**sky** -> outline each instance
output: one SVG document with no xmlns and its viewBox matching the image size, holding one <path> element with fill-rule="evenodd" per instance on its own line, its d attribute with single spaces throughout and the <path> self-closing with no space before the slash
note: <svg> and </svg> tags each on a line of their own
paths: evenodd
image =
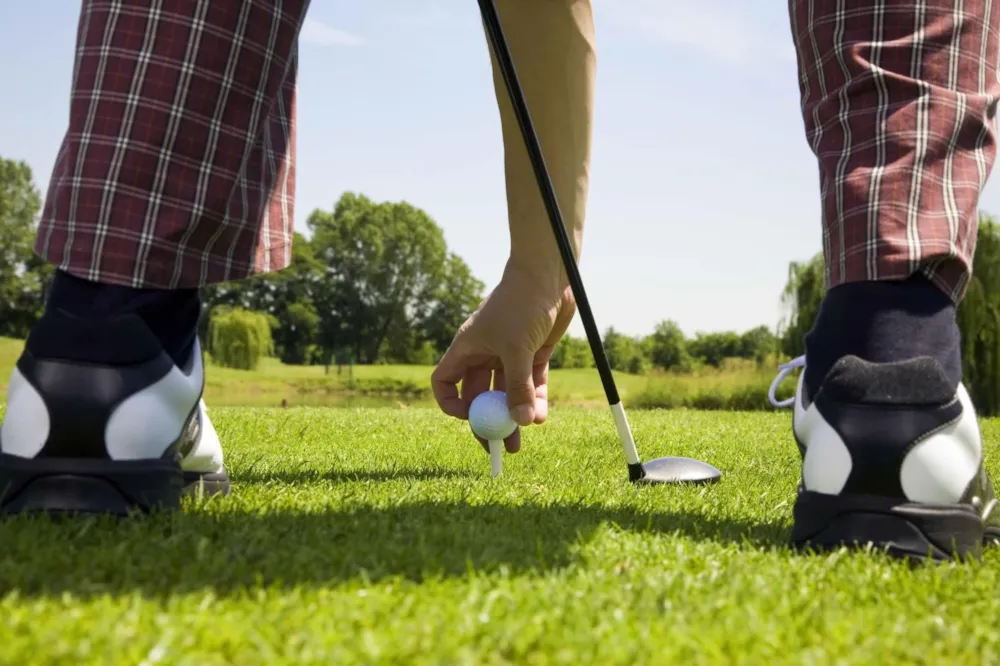
<svg viewBox="0 0 1000 666">
<path fill-rule="evenodd" d="M 820 250 L 820 215 L 817 167 L 805 139 L 800 113 L 795 59 L 784 3 L 751 3 L 725 0 L 595 0 L 598 65 L 590 198 L 580 269 L 598 326 L 636 335 L 650 333 L 658 320 L 674 319 L 689 336 L 701 331 L 744 330 L 763 324 L 774 327 L 781 317 L 780 298 L 790 262 L 807 259 Z M 310 211 L 331 208 L 344 191 L 361 192 L 378 201 L 406 201 L 425 210 L 442 228 L 449 248 L 461 256 L 489 289 L 500 278 L 509 247 L 503 177 L 503 151 L 486 41 L 474 0 L 313 0 L 300 40 L 296 227 L 303 232 Z M 0 2 L 0 156 L 28 161 L 43 193 L 65 127 L 79 4 L 68 0 Z M 991 179 L 981 197 L 981 209 L 1000 213 L 1000 185 Z M 569 332 L 584 334 L 578 317 Z"/>
</svg>

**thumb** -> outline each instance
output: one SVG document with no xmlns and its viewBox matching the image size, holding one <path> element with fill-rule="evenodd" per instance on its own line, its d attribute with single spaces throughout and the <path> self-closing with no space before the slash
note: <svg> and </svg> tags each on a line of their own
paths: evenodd
<svg viewBox="0 0 1000 666">
<path fill-rule="evenodd" d="M 501 357 L 504 370 L 504 382 L 508 408 L 513 419 L 521 426 L 528 426 L 534 422 L 535 414 L 535 389 L 533 375 L 534 354 L 527 348 L 518 348 L 511 351 Z"/>
</svg>

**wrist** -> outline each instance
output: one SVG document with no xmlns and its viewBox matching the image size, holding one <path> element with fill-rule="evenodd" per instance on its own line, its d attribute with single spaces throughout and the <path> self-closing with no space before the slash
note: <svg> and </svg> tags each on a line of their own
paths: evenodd
<svg viewBox="0 0 1000 666">
<path fill-rule="evenodd" d="M 569 281 L 557 248 L 553 247 L 551 253 L 511 253 L 504 270 L 503 279 L 506 281 L 531 283 L 532 290 L 555 297 L 564 293 L 569 287 Z"/>
</svg>

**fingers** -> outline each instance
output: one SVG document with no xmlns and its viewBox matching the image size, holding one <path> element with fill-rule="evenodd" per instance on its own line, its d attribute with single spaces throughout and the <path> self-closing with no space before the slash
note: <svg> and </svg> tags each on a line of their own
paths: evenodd
<svg viewBox="0 0 1000 666">
<path fill-rule="evenodd" d="M 432 391 L 438 405 L 445 414 L 461 419 L 468 419 L 468 403 L 459 394 L 458 384 L 463 380 L 470 365 L 471 358 L 463 352 L 461 346 L 453 344 L 444 355 L 431 375 Z"/>
<path fill-rule="evenodd" d="M 547 418 L 548 406 L 548 395 L 549 363 L 554 347 L 546 346 L 541 349 L 535 358 L 535 364 L 533 370 L 533 376 L 535 388 L 536 401 L 535 399 L 536 410 L 534 422 L 537 424 L 543 424 Z"/>
<path fill-rule="evenodd" d="M 532 371 L 534 384 L 534 405 L 535 413 L 533 423 L 538 424 L 544 423 L 547 418 L 548 406 L 548 385 L 549 369 L 548 360 L 551 355 L 551 349 L 547 353 L 544 349 L 535 356 L 535 364 Z M 494 390 L 506 391 L 504 372 L 501 368 L 495 372 Z"/>
<path fill-rule="evenodd" d="M 481 394 L 490 390 L 492 371 L 488 366 L 480 366 L 467 368 L 462 382 L 461 393 L 461 397 L 465 404 L 467 410 L 475 398 Z"/>
<path fill-rule="evenodd" d="M 509 384 L 506 373 L 501 364 L 495 371 L 487 364 L 465 368 L 460 380 L 455 380 L 455 371 L 449 372 L 450 364 L 446 366 L 442 358 L 443 370 L 436 370 L 433 377 L 436 398 L 446 413 L 453 415 L 460 411 L 464 416 L 459 418 L 468 418 L 468 407 L 477 396 L 491 389 L 506 392 L 508 396 L 508 408 L 511 402 Z M 547 360 L 549 355 L 544 350 L 537 355 L 543 361 L 530 366 L 530 386 L 522 389 L 521 396 L 530 395 L 530 399 L 527 403 L 531 410 L 530 423 L 542 424 L 546 420 L 548 408 L 548 381 L 549 369 Z M 520 425 L 504 442 L 506 451 L 511 454 L 519 452 L 521 448 Z M 488 441 L 472 433 L 485 452 L 489 452 Z M 457 387 L 458 381 L 462 381 L 460 395 Z M 517 419 L 512 408 L 512 418 Z"/>
<path fill-rule="evenodd" d="M 541 365 L 536 365 L 533 372 L 535 387 L 535 407 L 534 424 L 543 424 L 547 418 L 548 408 L 548 362 Z"/>
<path fill-rule="evenodd" d="M 520 428 L 517 428 L 509 437 L 504 440 L 506 451 L 509 453 L 517 453 L 521 447 L 521 441 Z"/>
<path fill-rule="evenodd" d="M 514 433 L 504 440 L 506 452 L 513 454 L 516 453 L 521 449 L 521 442 L 520 427 L 514 431 Z M 489 448 L 488 441 L 478 436 L 473 433 L 474 437 L 480 444 L 486 453 L 489 453 Z"/>
<path fill-rule="evenodd" d="M 503 375 L 508 407 L 512 417 L 519 425 L 524 426 L 532 424 L 535 419 L 535 388 L 533 376 L 534 354 L 533 350 L 518 347 L 509 350 L 500 356 L 503 366 Z"/>
<path fill-rule="evenodd" d="M 519 451 L 521 447 L 521 443 L 520 426 L 509 437 L 504 440 L 506 449 L 508 453 L 515 453 Z M 505 381 L 503 368 L 499 367 L 493 374 L 493 379 L 492 390 L 505 391 Z M 488 452 L 488 441 L 480 439 L 480 441 Z"/>
</svg>

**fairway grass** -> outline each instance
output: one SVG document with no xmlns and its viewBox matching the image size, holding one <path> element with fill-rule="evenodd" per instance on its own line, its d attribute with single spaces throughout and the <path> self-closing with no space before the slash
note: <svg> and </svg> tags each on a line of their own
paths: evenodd
<svg viewBox="0 0 1000 666">
<path fill-rule="evenodd" d="M 219 408 L 211 412 L 226 448 L 235 491 L 229 498 L 190 500 L 183 513 L 115 524 L 101 519 L 64 522 L 20 518 L 0 524 L 0 663 L 65 664 L 658 664 L 681 663 L 811 664 L 996 663 L 999 555 L 990 552 L 982 563 L 910 567 L 877 554 L 840 552 L 824 556 L 793 555 L 785 546 L 799 467 L 787 414 L 668 411 L 630 414 L 644 456 L 675 454 L 703 458 L 724 470 L 722 483 L 707 487 L 633 487 L 628 482 L 609 416 L 604 410 L 557 409 L 547 425 L 526 430 L 522 453 L 506 457 L 503 476 L 491 481 L 488 457 L 473 441 L 464 424 L 425 409 Z M 1000 426 L 987 421 L 984 432 L 994 455 Z"/>
</svg>

